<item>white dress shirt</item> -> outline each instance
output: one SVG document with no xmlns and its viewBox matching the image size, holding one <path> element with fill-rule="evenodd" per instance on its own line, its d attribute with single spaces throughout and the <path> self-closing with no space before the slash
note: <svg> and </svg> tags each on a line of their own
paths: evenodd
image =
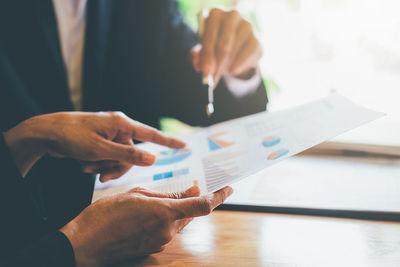
<svg viewBox="0 0 400 267">
<path fill-rule="evenodd" d="M 85 30 L 86 22 L 85 17 L 87 0 L 53 0 L 53 2 L 57 19 L 59 36 L 63 57 L 67 72 L 71 99 L 76 110 L 81 110 L 82 106 L 82 75 L 83 57 L 85 34 Z"/>
<path fill-rule="evenodd" d="M 56 15 L 58 24 L 58 29 L 63 57 L 67 72 L 71 98 L 73 104 L 76 110 L 81 110 L 82 106 L 82 70 L 86 20 L 86 10 L 87 0 L 53 0 Z M 230 92 L 235 96 L 239 98 L 256 91 L 261 82 L 261 76 L 258 68 L 256 74 L 251 78 L 247 80 L 239 79 L 229 75 L 225 75 L 224 79 Z"/>
</svg>

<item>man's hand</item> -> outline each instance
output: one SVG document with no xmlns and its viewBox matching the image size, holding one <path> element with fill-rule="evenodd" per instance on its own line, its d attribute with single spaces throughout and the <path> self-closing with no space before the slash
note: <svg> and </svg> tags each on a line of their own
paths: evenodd
<svg viewBox="0 0 400 267">
<path fill-rule="evenodd" d="M 101 173 L 101 180 L 106 181 L 120 176 L 127 171 L 134 165 L 147 166 L 154 164 L 155 156 L 134 146 L 133 140 L 146 141 L 174 148 L 182 148 L 186 145 L 178 140 L 166 136 L 157 130 L 129 118 L 120 112 L 100 112 L 96 113 L 78 112 L 60 112 L 34 117 L 21 123 L 4 134 L 6 141 L 23 176 L 25 175 L 35 162 L 47 153 L 57 157 L 66 157 L 75 159 L 83 162 L 83 171 L 90 173 Z"/>
<path fill-rule="evenodd" d="M 205 23 L 204 33 L 200 44 L 194 47 L 191 52 L 192 60 L 195 69 L 205 75 L 213 75 L 216 85 L 222 76 L 227 74 L 245 79 L 251 78 L 257 66 L 258 62 L 262 55 L 262 50 L 260 44 L 253 31 L 251 24 L 240 15 L 237 10 L 226 11 L 216 8 L 210 11 Z"/>
<path fill-rule="evenodd" d="M 215 208 L 222 203 L 232 194 L 232 188 L 226 187 L 212 194 L 199 197 L 199 188 L 195 186 L 180 194 L 164 194 L 152 192 L 141 188 L 135 188 L 125 193 L 101 199 L 89 206 L 79 215 L 61 229 L 71 242 L 76 260 L 78 266 L 94 266 L 110 264 L 162 251 L 167 243 L 171 241 L 175 234 L 185 227 L 194 217 L 207 215 Z"/>
</svg>

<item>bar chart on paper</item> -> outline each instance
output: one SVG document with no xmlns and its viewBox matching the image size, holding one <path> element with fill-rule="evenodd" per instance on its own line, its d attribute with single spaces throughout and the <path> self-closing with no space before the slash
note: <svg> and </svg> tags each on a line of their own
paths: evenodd
<svg viewBox="0 0 400 267">
<path fill-rule="evenodd" d="M 213 191 L 221 187 L 221 185 L 225 184 L 229 181 L 240 175 L 240 164 L 238 161 L 244 152 L 240 151 L 230 151 L 215 155 L 204 157 L 202 161 L 202 164 L 204 172 L 206 185 L 209 192 Z"/>
</svg>

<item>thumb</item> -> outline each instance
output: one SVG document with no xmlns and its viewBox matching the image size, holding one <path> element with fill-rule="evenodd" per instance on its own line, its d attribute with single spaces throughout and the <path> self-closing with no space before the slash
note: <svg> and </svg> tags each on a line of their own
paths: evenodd
<svg viewBox="0 0 400 267">
<path fill-rule="evenodd" d="M 192 48 L 190 52 L 190 54 L 192 62 L 194 68 L 198 73 L 200 70 L 200 60 L 201 44 L 198 44 Z"/>
<path fill-rule="evenodd" d="M 170 193 L 162 193 L 156 192 L 143 188 L 135 188 L 129 191 L 129 192 L 140 193 L 143 195 L 150 197 L 163 198 L 180 199 L 192 197 L 197 197 L 200 195 L 200 191 L 199 186 L 195 185 L 182 192 Z"/>
<path fill-rule="evenodd" d="M 186 218 L 194 217 L 203 216 L 210 214 L 215 208 L 221 204 L 233 193 L 233 189 L 231 187 L 227 186 L 214 193 L 200 197 L 190 198 L 175 200 L 176 202 L 172 204 L 171 203 L 171 207 L 176 213 L 175 219 L 178 220 Z"/>
</svg>

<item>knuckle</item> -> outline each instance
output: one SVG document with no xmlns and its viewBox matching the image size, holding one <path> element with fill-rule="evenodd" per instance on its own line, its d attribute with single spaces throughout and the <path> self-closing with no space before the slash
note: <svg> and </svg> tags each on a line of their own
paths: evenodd
<svg viewBox="0 0 400 267">
<path fill-rule="evenodd" d="M 169 193 L 169 198 L 177 199 L 180 198 L 180 193 L 175 192 L 170 194 Z"/>
<path fill-rule="evenodd" d="M 115 111 L 115 115 L 119 117 L 126 117 L 125 113 L 124 113 L 121 111 Z"/>
<path fill-rule="evenodd" d="M 116 125 L 117 125 L 123 120 L 124 116 L 125 116 L 123 112 L 119 111 L 108 111 L 110 112 L 106 112 L 109 114 L 111 122 L 115 124 Z"/>
<path fill-rule="evenodd" d="M 127 155 L 129 158 L 130 159 L 136 160 L 137 154 L 137 150 L 136 152 L 135 148 L 131 147 L 129 148 L 127 148 Z"/>
<path fill-rule="evenodd" d="M 126 120 L 127 116 L 124 112 L 120 111 L 114 111 L 112 117 L 114 119 L 118 121 L 121 121 Z"/>
<path fill-rule="evenodd" d="M 142 162 L 143 162 L 144 158 L 143 153 L 137 153 L 135 150 L 134 155 L 135 161 L 139 163 Z"/>
<path fill-rule="evenodd" d="M 227 55 L 231 52 L 231 48 L 227 45 L 227 41 L 224 41 L 220 42 L 217 46 L 218 53 L 222 55 Z"/>
<path fill-rule="evenodd" d="M 146 189 L 141 187 L 135 187 L 131 189 L 130 188 L 129 192 L 142 192 L 146 191 Z"/>
<path fill-rule="evenodd" d="M 209 14 L 211 17 L 218 16 L 220 16 L 223 12 L 223 10 L 219 8 L 215 8 L 211 9 L 211 10 Z"/>
<path fill-rule="evenodd" d="M 244 19 L 242 22 L 242 27 L 247 31 L 245 32 L 250 31 L 252 32 L 253 28 L 252 29 L 252 24 L 247 20 Z"/>
<path fill-rule="evenodd" d="M 219 203 L 223 203 L 225 200 L 226 199 L 228 198 L 228 191 L 227 190 L 223 190 L 222 193 Z"/>
<path fill-rule="evenodd" d="M 229 16 L 232 18 L 236 19 L 241 17 L 240 13 L 235 9 L 233 9 L 229 11 Z"/>
<path fill-rule="evenodd" d="M 120 111 L 109 111 L 107 113 L 113 118 L 118 117 L 121 116 L 119 115 Z"/>
<path fill-rule="evenodd" d="M 209 214 L 212 212 L 211 203 L 210 199 L 204 198 L 202 199 L 198 202 L 198 207 L 201 213 L 204 214 L 208 215 Z"/>
<path fill-rule="evenodd" d="M 157 138 L 158 134 L 158 131 L 154 129 L 152 129 L 149 134 L 150 136 L 150 140 L 153 142 L 155 142 Z"/>
</svg>

